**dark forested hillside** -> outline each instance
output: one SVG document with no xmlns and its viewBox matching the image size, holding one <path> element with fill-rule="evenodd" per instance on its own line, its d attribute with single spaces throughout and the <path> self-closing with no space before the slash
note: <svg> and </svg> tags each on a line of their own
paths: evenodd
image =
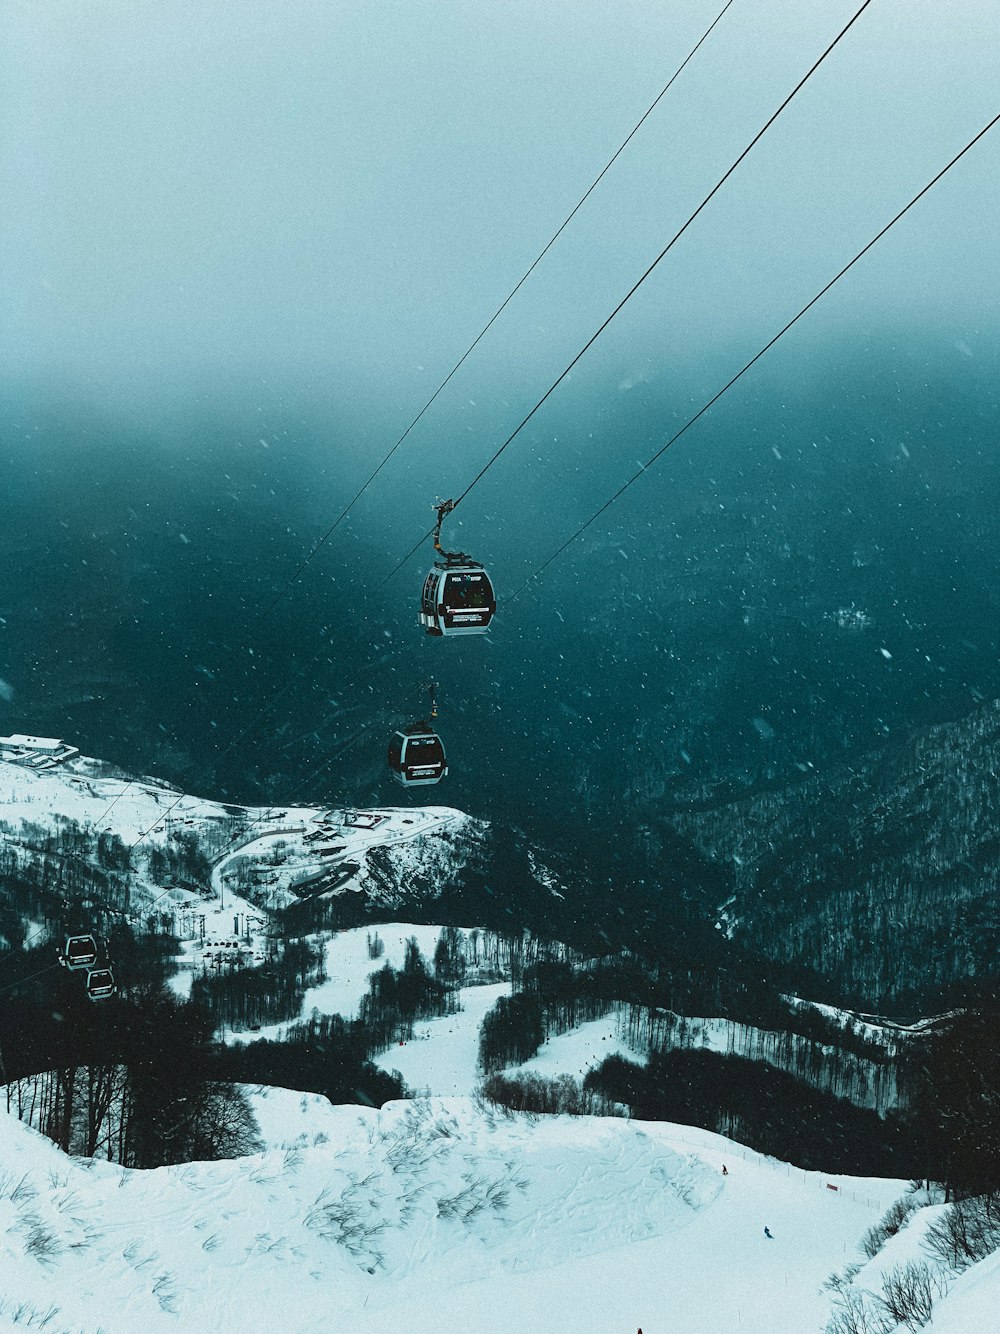
<svg viewBox="0 0 1000 1334">
<path fill-rule="evenodd" d="M 957 723 L 919 730 L 799 783 L 713 809 L 672 816 L 671 823 L 729 875 L 733 895 L 719 913 L 728 935 L 753 953 L 814 969 L 825 981 L 832 997 L 868 1008 L 925 1009 L 955 997 L 962 982 L 1000 972 L 1000 941 L 995 930 L 1000 862 L 1000 778 L 996 765 L 1000 738 L 1000 703 L 989 704 Z"/>
</svg>

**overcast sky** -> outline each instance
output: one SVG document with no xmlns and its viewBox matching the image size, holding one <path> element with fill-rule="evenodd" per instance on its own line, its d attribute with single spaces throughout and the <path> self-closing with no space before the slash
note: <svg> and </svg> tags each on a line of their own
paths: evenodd
<svg viewBox="0 0 1000 1334">
<path fill-rule="evenodd" d="M 113 396 L 267 375 L 274 384 L 317 386 L 344 403 L 380 402 L 389 417 L 417 408 L 493 311 L 721 7 L 721 0 L 293 0 L 8 0 L 1 16 L 3 185 L 0 308 L 7 373 Z M 637 375 L 692 350 L 752 347 L 792 313 L 998 110 L 1000 14 L 995 0 L 877 0 L 595 349 L 593 364 Z M 857 7 L 853 0 L 738 0 L 449 391 L 462 400 L 507 384 L 542 389 L 600 322 Z M 811 317 L 811 332 L 942 323 L 974 333 L 998 306 L 997 129 Z"/>
</svg>

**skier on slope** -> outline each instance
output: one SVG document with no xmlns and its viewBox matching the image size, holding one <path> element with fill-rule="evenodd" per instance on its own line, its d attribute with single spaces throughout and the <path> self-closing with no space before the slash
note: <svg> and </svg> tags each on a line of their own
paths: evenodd
<svg viewBox="0 0 1000 1334">
<path fill-rule="evenodd" d="M 773 1235 L 770 1231 L 768 1226 L 764 1226 L 764 1233 L 765 1237 L 769 1239 L 773 1239 Z"/>
</svg>

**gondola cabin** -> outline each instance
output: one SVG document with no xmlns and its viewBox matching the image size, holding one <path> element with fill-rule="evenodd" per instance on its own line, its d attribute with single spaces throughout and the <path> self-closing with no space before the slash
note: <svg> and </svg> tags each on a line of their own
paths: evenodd
<svg viewBox="0 0 1000 1334">
<path fill-rule="evenodd" d="M 452 560 L 435 562 L 424 583 L 421 600 L 420 621 L 430 635 L 482 634 L 486 632 L 496 611 L 496 597 L 488 574 L 480 563 L 464 558 L 460 563 Z"/>
<path fill-rule="evenodd" d="M 405 786 L 435 784 L 446 776 L 448 772 L 444 748 L 440 737 L 426 723 L 418 723 L 397 731 L 390 742 L 387 753 L 388 765 L 396 780 Z"/>
<path fill-rule="evenodd" d="M 65 937 L 64 945 L 58 954 L 58 960 L 61 965 L 70 969 L 90 968 L 96 963 L 98 954 L 97 945 L 94 937 L 87 935 Z"/>
<path fill-rule="evenodd" d="M 111 969 L 101 968 L 99 969 L 89 969 L 87 973 L 86 986 L 88 998 L 93 1001 L 107 998 L 113 995 L 117 989 Z"/>
</svg>

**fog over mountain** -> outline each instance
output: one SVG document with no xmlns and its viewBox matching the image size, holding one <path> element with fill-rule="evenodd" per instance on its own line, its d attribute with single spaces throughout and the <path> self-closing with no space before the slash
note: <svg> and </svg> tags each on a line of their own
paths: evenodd
<svg viewBox="0 0 1000 1334">
<path fill-rule="evenodd" d="M 273 394 L 304 387 L 370 423 L 347 452 L 360 466 L 440 380 L 722 6 L 520 2 L 497 6 L 238 3 L 21 3 L 6 6 L 4 293 L 5 362 L 11 371 L 144 411 L 164 393 L 215 398 L 223 385 L 248 403 L 267 380 Z M 634 376 L 686 352 L 749 345 L 818 286 L 992 116 L 998 65 L 992 4 L 967 0 L 957 9 L 928 1 L 876 0 L 590 361 Z M 413 452 L 454 452 L 458 417 L 477 456 L 576 349 L 856 10 L 853 4 L 736 1 L 447 397 L 454 417 L 428 419 Z M 987 144 L 814 319 L 817 333 L 902 318 L 922 327 L 948 317 L 973 326 L 996 307 L 991 248 L 992 148 Z"/>
</svg>

